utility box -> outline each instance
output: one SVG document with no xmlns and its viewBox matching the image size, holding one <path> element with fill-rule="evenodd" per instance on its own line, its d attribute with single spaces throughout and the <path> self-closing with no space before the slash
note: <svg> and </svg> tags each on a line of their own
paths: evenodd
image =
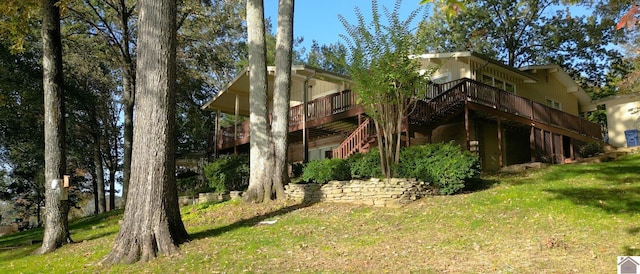
<svg viewBox="0 0 640 274">
<path fill-rule="evenodd" d="M 631 130 L 625 130 L 625 134 L 627 145 L 627 147 L 631 147 L 638 146 L 640 145 L 640 142 L 638 138 L 638 129 L 633 129 Z"/>
</svg>

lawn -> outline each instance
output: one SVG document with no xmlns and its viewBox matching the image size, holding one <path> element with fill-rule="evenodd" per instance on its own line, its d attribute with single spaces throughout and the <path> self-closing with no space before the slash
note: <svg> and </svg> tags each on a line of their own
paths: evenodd
<svg viewBox="0 0 640 274">
<path fill-rule="evenodd" d="M 71 235 L 76 242 L 47 255 L 29 255 L 38 246 L 27 243 L 42 236 L 42 230 L 33 230 L 0 238 L 0 273 L 83 273 L 87 272 L 142 273 L 291 272 L 404 272 L 437 273 L 447 272 L 558 273 L 574 272 L 591 273 L 615 273 L 617 255 L 640 255 L 640 155 L 631 155 L 608 163 L 559 165 L 518 174 L 497 174 L 483 176 L 486 187 L 481 190 L 458 195 L 428 197 L 398 209 L 327 203 L 300 204 L 290 201 L 258 205 L 244 204 L 238 201 L 183 207 L 182 217 L 193 240 L 181 246 L 182 255 L 170 257 L 160 257 L 152 262 L 129 265 L 101 266 L 97 263 L 108 253 L 118 230 L 119 212 L 84 219 L 71 223 Z M 264 220 L 277 221 L 270 225 L 257 224 Z"/>
</svg>

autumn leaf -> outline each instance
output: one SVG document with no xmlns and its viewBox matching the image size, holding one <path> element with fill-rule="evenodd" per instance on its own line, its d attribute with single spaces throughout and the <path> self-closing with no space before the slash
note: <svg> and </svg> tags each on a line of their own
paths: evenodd
<svg viewBox="0 0 640 274">
<path fill-rule="evenodd" d="M 634 5 L 621 19 L 617 24 L 615 29 L 617 30 L 621 29 L 626 26 L 628 30 L 631 30 L 636 23 L 637 21 L 636 15 L 637 15 L 639 11 L 639 7 L 638 5 Z"/>
</svg>

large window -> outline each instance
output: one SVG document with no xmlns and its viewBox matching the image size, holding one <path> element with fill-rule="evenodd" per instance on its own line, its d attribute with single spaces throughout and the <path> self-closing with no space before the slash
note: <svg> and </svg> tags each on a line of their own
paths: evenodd
<svg viewBox="0 0 640 274">
<path fill-rule="evenodd" d="M 515 93 L 516 91 L 515 85 L 511 83 L 501 80 L 489 75 L 483 74 L 481 80 L 482 83 L 496 87 L 509 92 Z"/>
</svg>

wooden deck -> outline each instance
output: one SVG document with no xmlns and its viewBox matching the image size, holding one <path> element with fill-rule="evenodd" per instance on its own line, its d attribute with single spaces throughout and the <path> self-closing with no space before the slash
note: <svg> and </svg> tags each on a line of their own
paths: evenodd
<svg viewBox="0 0 640 274">
<path fill-rule="evenodd" d="M 588 121 L 584 119 L 503 90 L 468 79 L 460 79 L 448 83 L 428 86 L 417 95 L 421 98 L 408 120 L 411 125 L 432 129 L 447 122 L 450 118 L 468 109 L 507 121 L 536 128 L 570 137 L 585 142 L 602 141 L 602 134 L 600 125 Z M 356 94 L 348 89 L 341 92 L 315 99 L 307 103 L 305 112 L 305 104 L 295 106 L 290 109 L 290 132 L 299 132 L 304 128 L 311 129 L 319 129 L 321 135 L 324 126 L 348 119 L 355 121 L 354 117 L 364 113 L 364 109 L 356 104 Z M 250 141 L 249 134 L 249 120 L 236 127 L 222 128 L 219 132 L 217 142 L 217 151 L 223 150 L 246 144 Z M 353 130 L 352 136 L 358 136 L 363 139 L 363 133 L 354 132 L 358 126 L 357 122 L 352 128 L 347 127 L 342 130 Z M 345 152 L 359 150 L 354 147 L 343 147 L 338 150 Z M 360 129 L 371 135 L 371 126 L 367 126 Z M 362 140 L 352 141 L 352 146 L 362 145 Z M 210 144 L 214 143 L 212 137 Z"/>
</svg>

